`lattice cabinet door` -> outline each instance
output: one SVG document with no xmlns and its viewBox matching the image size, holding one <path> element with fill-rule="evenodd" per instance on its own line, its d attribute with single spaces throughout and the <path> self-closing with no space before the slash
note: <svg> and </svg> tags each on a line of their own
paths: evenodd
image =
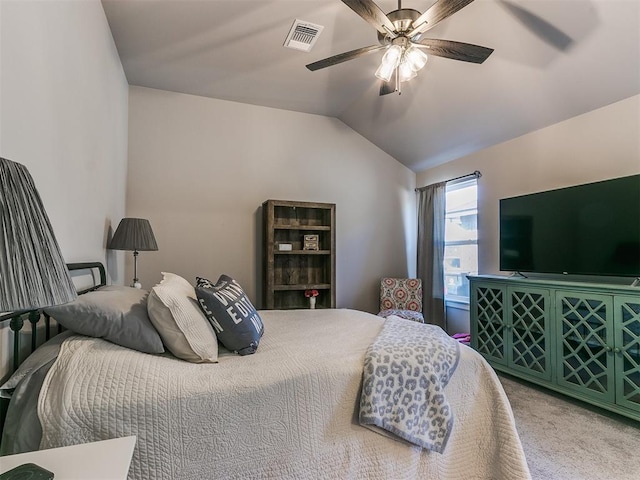
<svg viewBox="0 0 640 480">
<path fill-rule="evenodd" d="M 556 291 L 557 357 L 558 361 L 557 384 L 596 400 L 610 403 L 614 402 L 614 384 L 615 380 L 613 347 L 614 343 L 613 328 L 613 302 L 611 296 L 574 292 Z"/>
<path fill-rule="evenodd" d="M 614 318 L 615 326 L 615 345 L 614 349 L 616 373 L 616 403 L 620 405 L 640 412 L 640 297 L 616 297 Z"/>
<path fill-rule="evenodd" d="M 508 353 L 508 364 L 513 369 L 529 375 L 547 380 L 551 380 L 552 373 L 551 348 L 552 335 L 550 319 L 550 297 L 549 290 L 529 288 L 513 288 L 509 287 L 507 291 L 508 296 L 507 323 L 506 327 L 509 344 Z"/>
<path fill-rule="evenodd" d="M 506 346 L 505 313 L 506 309 L 506 287 L 487 283 L 485 284 L 473 284 L 472 288 L 473 302 L 474 307 L 472 313 L 472 347 L 490 361 L 503 365 L 507 365 Z"/>
</svg>

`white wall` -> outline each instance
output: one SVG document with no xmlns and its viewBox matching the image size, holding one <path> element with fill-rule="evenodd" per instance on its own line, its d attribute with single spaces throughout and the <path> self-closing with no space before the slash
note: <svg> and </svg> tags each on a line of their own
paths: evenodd
<svg viewBox="0 0 640 480">
<path fill-rule="evenodd" d="M 415 274 L 415 174 L 336 119 L 132 86 L 129 96 L 129 176 L 127 188 L 127 215 L 149 218 L 159 245 L 159 252 L 140 252 L 138 273 L 144 287 L 150 288 L 161 279 L 161 270 L 177 273 L 193 282 L 197 274 L 214 280 L 225 272 L 238 280 L 252 299 L 261 305 L 261 203 L 268 199 L 328 202 L 337 204 L 337 306 L 378 312 L 379 280 L 382 276 Z M 130 260 L 127 275 L 131 276 Z"/>
<path fill-rule="evenodd" d="M 0 0 L 0 156 L 27 165 L 39 191 L 66 261 L 105 261 L 105 248 L 109 225 L 116 224 L 124 214 L 127 153 L 127 108 L 128 86 L 101 4 L 98 0 L 69 1 L 55 0 L 42 1 Z M 122 282 L 124 261 L 110 256 L 109 271 L 114 282 Z M 8 351 L 8 328 L 2 324 L 1 349 L 3 359 Z"/>
<path fill-rule="evenodd" d="M 519 195 L 635 174 L 640 173 L 640 96 L 635 96 L 481 151 L 435 168 L 418 173 L 417 185 L 422 186 L 479 170 L 483 174 L 478 183 L 479 272 L 484 274 L 499 273 L 499 227 L 498 218 L 499 199 Z"/>
</svg>

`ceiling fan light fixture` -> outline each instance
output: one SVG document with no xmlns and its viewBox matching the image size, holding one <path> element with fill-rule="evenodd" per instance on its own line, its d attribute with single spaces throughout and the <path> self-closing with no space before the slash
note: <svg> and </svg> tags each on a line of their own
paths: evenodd
<svg viewBox="0 0 640 480">
<path fill-rule="evenodd" d="M 410 64 L 412 70 L 416 72 L 423 68 L 426 64 L 428 60 L 428 56 L 421 50 L 414 46 L 412 46 L 406 51 L 404 61 Z"/>
<path fill-rule="evenodd" d="M 375 73 L 375 76 L 386 82 L 390 81 L 394 71 L 399 65 L 403 55 L 404 49 L 398 45 L 391 45 L 383 55 L 381 63 Z"/>
<path fill-rule="evenodd" d="M 388 65 L 382 62 L 376 71 L 375 74 L 376 77 L 386 82 L 390 81 L 394 71 L 396 67 L 392 65 Z"/>
<path fill-rule="evenodd" d="M 397 67 L 400 62 L 403 52 L 403 48 L 398 45 L 391 45 L 384 54 L 382 58 L 382 65 L 392 66 L 393 68 Z"/>
<path fill-rule="evenodd" d="M 399 75 L 399 81 L 404 82 L 408 81 L 417 76 L 417 74 L 410 63 L 404 60 L 398 67 Z"/>
</svg>

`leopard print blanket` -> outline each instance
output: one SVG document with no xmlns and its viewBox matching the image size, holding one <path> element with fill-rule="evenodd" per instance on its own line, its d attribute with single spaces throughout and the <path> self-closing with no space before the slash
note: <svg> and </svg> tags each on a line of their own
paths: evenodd
<svg viewBox="0 0 640 480">
<path fill-rule="evenodd" d="M 450 337 L 440 328 L 434 325 L 422 324 L 392 316 L 386 320 L 376 340 L 369 346 L 365 358 L 359 420 L 361 425 L 369 427 L 374 426 L 383 429 L 385 434 L 389 433 L 413 444 L 439 453 L 443 453 L 453 425 L 454 417 L 443 390 L 457 367 L 459 356 L 459 343 Z"/>
</svg>

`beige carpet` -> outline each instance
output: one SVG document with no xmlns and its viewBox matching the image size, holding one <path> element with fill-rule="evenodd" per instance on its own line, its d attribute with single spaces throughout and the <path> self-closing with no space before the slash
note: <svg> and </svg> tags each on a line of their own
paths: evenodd
<svg viewBox="0 0 640 480">
<path fill-rule="evenodd" d="M 617 416 L 541 388 L 501 375 L 500 379 L 512 406 L 518 430 L 529 465 L 534 480 L 600 480 L 609 479 L 622 480 L 640 479 L 640 423 Z"/>
</svg>

